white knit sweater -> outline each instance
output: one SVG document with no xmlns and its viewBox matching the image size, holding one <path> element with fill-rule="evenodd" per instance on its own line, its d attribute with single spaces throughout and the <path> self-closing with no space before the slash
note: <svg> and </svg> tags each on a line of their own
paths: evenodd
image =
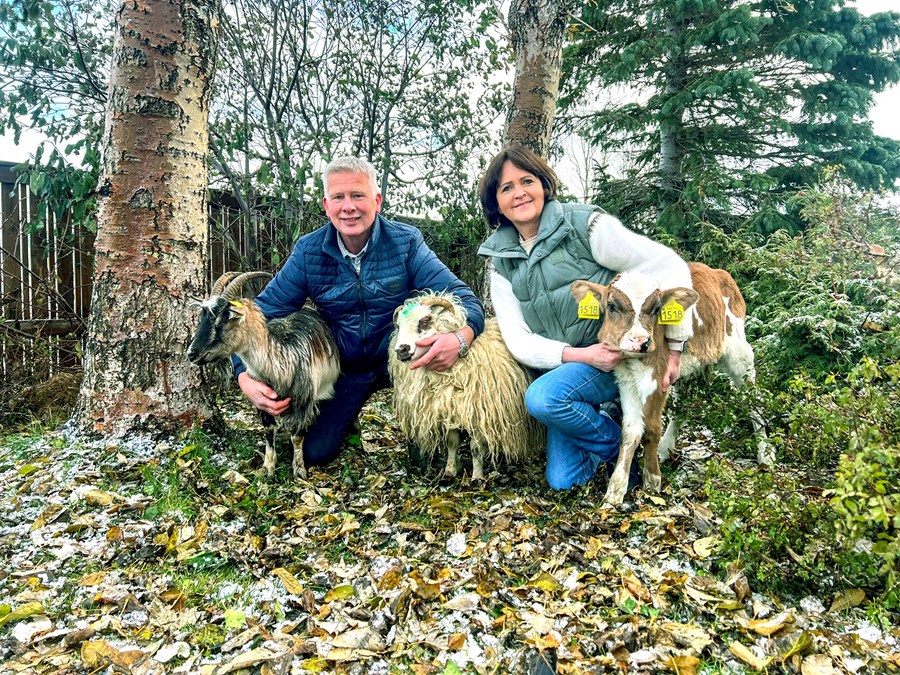
<svg viewBox="0 0 900 675">
<path fill-rule="evenodd" d="M 688 266 L 673 250 L 627 229 L 616 217 L 598 211 L 589 218 L 590 250 L 598 264 L 616 272 L 635 271 L 645 273 L 657 279 L 662 288 L 692 287 Z M 562 362 L 562 353 L 567 343 L 549 339 L 531 331 L 525 321 L 520 304 L 514 294 L 510 282 L 495 271 L 491 271 L 491 299 L 505 343 L 518 361 L 530 367 L 546 370 L 558 367 Z M 692 334 L 693 311 L 689 311 L 680 325 L 668 326 L 666 332 L 667 337 L 676 340 L 687 340 Z"/>
</svg>

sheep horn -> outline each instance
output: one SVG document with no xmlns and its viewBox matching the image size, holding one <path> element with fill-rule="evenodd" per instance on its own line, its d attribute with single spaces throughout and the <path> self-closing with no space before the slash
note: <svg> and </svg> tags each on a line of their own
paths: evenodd
<svg viewBox="0 0 900 675">
<path fill-rule="evenodd" d="M 270 273 L 257 271 L 255 272 L 246 272 L 241 274 L 228 283 L 222 294 L 225 299 L 230 300 L 234 300 L 247 282 L 253 279 L 262 277 L 271 278 Z"/>
<path fill-rule="evenodd" d="M 444 297 L 436 296 L 426 296 L 422 297 L 419 304 L 423 306 L 439 306 L 443 307 L 449 311 L 454 312 L 455 307 L 451 300 Z"/>
<path fill-rule="evenodd" d="M 240 272 L 226 272 L 220 276 L 214 284 L 211 292 L 211 296 L 215 296 L 221 294 L 225 287 L 235 278 L 239 276 Z"/>
</svg>

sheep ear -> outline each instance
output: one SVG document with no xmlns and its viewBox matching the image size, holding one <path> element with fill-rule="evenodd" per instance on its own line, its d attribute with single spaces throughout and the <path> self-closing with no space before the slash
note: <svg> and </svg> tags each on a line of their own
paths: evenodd
<svg viewBox="0 0 900 675">
<path fill-rule="evenodd" d="M 661 292 L 661 302 L 663 306 L 674 300 L 686 310 L 695 304 L 699 299 L 699 294 L 694 290 L 682 287 L 668 289 Z"/>
<path fill-rule="evenodd" d="M 395 309 L 393 314 L 392 321 L 393 325 L 398 325 L 398 318 L 400 313 L 406 305 L 400 305 Z"/>
<path fill-rule="evenodd" d="M 602 301 L 605 300 L 608 289 L 608 287 L 583 280 L 579 280 L 572 283 L 570 289 L 572 294 L 576 301 L 580 302 L 589 292 L 594 294 L 597 299 Z"/>
</svg>

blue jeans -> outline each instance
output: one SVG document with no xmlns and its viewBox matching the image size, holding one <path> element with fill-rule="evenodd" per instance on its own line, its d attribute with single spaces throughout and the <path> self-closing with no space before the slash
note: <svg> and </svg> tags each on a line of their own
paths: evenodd
<svg viewBox="0 0 900 675">
<path fill-rule="evenodd" d="M 315 466 L 330 463 L 339 453 L 343 442 L 367 399 L 376 391 L 391 386 L 385 367 L 370 371 L 341 373 L 335 385 L 335 394 L 333 398 L 319 404 L 320 415 L 305 435 L 303 450 L 304 458 L 307 466 Z"/>
<path fill-rule="evenodd" d="M 563 490 L 591 481 L 601 463 L 615 463 L 619 450 L 621 430 L 606 412 L 598 411 L 598 405 L 617 399 L 618 391 L 614 375 L 580 363 L 566 363 L 540 376 L 531 384 L 526 393 L 526 403 L 529 413 L 547 427 L 547 456 L 546 477 L 551 489 Z"/>
</svg>

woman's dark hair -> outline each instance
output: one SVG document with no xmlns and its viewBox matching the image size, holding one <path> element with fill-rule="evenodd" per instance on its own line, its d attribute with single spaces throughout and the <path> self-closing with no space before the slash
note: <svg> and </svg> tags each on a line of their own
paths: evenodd
<svg viewBox="0 0 900 675">
<path fill-rule="evenodd" d="M 500 181 L 503 165 L 508 161 L 520 169 L 529 172 L 539 179 L 543 188 L 545 203 L 554 200 L 557 196 L 557 176 L 544 159 L 523 145 L 517 144 L 510 144 L 492 159 L 480 181 L 478 191 L 485 218 L 490 228 L 496 228 L 502 225 L 511 225 L 511 223 L 500 211 L 497 198 L 497 191 Z"/>
</svg>

